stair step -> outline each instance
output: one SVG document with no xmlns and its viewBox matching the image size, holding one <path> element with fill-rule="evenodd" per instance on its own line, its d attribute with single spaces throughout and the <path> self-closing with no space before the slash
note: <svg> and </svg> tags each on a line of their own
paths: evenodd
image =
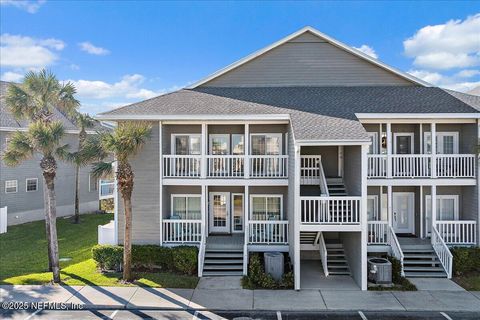
<svg viewBox="0 0 480 320">
<path fill-rule="evenodd" d="M 330 263 L 346 263 L 346 260 L 344 259 L 328 259 L 328 258 L 327 256 L 327 261 L 328 265 Z"/>
<path fill-rule="evenodd" d="M 438 278 L 446 278 L 447 276 L 445 272 L 437 272 L 433 273 L 425 272 L 405 272 L 405 276 L 415 278 L 413 277 Z"/>
<path fill-rule="evenodd" d="M 329 269 L 329 274 L 332 275 L 346 275 L 350 276 L 351 274 L 350 272 L 346 271 L 330 271 Z"/>
<path fill-rule="evenodd" d="M 204 263 L 205 265 L 210 264 L 243 264 L 243 259 L 205 259 Z"/>
<path fill-rule="evenodd" d="M 239 252 L 243 253 L 243 248 L 212 248 L 207 246 L 205 252 L 224 252 L 228 253 L 235 252 L 235 253 Z"/>
<path fill-rule="evenodd" d="M 215 270 L 238 270 L 243 271 L 243 264 L 235 265 L 216 265 L 206 264 L 208 265 L 204 265 L 204 271 Z"/>
<path fill-rule="evenodd" d="M 243 275 L 243 271 L 204 271 L 203 274 L 203 276 L 241 276 Z"/>
<path fill-rule="evenodd" d="M 345 258 L 345 254 L 327 254 L 327 259 L 341 257 Z"/>
<path fill-rule="evenodd" d="M 348 265 L 332 265 L 328 264 L 327 267 L 329 269 L 331 268 L 336 269 L 347 269 L 347 270 L 349 269 Z"/>
<path fill-rule="evenodd" d="M 243 258 L 243 254 L 233 253 L 214 253 L 209 252 L 205 253 L 205 255 L 206 260 L 208 258 Z"/>
<path fill-rule="evenodd" d="M 410 271 L 430 272 L 444 272 L 444 271 L 443 267 L 436 267 L 428 266 L 430 267 L 412 266 L 404 266 L 404 270 L 405 272 Z"/>
<path fill-rule="evenodd" d="M 437 258 L 435 254 L 408 254 L 404 253 L 404 258 L 407 259 L 424 259 Z"/>
</svg>

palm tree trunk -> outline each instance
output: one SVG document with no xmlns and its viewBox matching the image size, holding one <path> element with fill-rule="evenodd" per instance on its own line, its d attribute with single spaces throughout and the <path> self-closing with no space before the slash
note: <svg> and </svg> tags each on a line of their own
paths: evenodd
<svg viewBox="0 0 480 320">
<path fill-rule="evenodd" d="M 53 274 L 53 281 L 56 283 L 60 283 L 60 278 L 59 255 L 58 244 L 56 224 L 56 197 L 54 187 L 54 181 L 55 173 L 44 172 L 44 177 L 46 184 L 46 189 L 48 201 L 48 205 L 47 210 L 48 212 L 47 219 L 49 227 L 49 245 L 51 261 L 51 265 Z"/>
<path fill-rule="evenodd" d="M 75 167 L 75 201 L 74 208 L 75 206 L 74 219 L 74 223 L 78 224 L 80 219 L 79 212 L 79 167 L 77 164 Z"/>
<path fill-rule="evenodd" d="M 45 218 L 46 238 L 47 242 L 48 258 L 48 271 L 52 272 L 52 258 L 51 254 L 50 237 L 50 225 L 48 215 L 49 201 L 47 189 L 46 187 L 47 185 L 45 178 L 43 179 L 44 185 L 44 204 Z"/>
<path fill-rule="evenodd" d="M 123 280 L 127 282 L 131 282 L 132 278 L 131 265 L 131 251 L 132 243 L 131 245 L 132 212 L 131 197 L 131 193 L 124 196 L 125 221 L 124 238 L 124 245 L 123 268 Z"/>
</svg>

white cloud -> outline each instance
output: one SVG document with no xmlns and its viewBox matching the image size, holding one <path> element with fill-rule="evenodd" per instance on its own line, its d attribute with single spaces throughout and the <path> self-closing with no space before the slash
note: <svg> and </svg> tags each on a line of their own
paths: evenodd
<svg viewBox="0 0 480 320">
<path fill-rule="evenodd" d="M 440 87 L 457 91 L 462 92 L 467 92 L 471 90 L 480 85 L 480 81 L 464 81 L 464 80 L 460 74 L 463 72 L 467 74 L 465 71 L 477 71 L 475 70 L 464 70 L 452 76 L 446 76 L 441 74 L 437 72 L 432 72 L 424 70 L 411 70 L 407 72 L 414 76 L 419 78 L 429 83 Z"/>
<path fill-rule="evenodd" d="M 33 14 L 37 12 L 40 8 L 46 1 L 46 0 L 29 1 L 27 0 L 0 0 L 0 4 L 6 6 L 12 6 L 28 12 L 29 13 Z"/>
<path fill-rule="evenodd" d="M 475 76 L 480 75 L 480 70 L 476 70 L 468 69 L 467 70 L 463 70 L 455 74 L 455 77 L 464 78 L 470 78 Z"/>
<path fill-rule="evenodd" d="M 359 47 L 353 47 L 356 49 L 376 59 L 378 58 L 378 56 L 373 48 L 365 44 L 364 44 Z"/>
<path fill-rule="evenodd" d="M 75 64 L 70 64 L 69 66 L 71 70 L 75 70 L 75 71 L 80 69 L 80 66 L 79 66 Z"/>
<path fill-rule="evenodd" d="M 413 36 L 404 41 L 404 51 L 407 56 L 414 58 L 414 65 L 421 68 L 432 69 L 446 70 L 454 68 L 465 68 L 480 65 L 480 13 L 466 18 L 465 20 L 451 20 L 443 24 L 426 26 L 417 31 Z"/>
<path fill-rule="evenodd" d="M 6 72 L 1 75 L 1 80 L 9 82 L 19 82 L 24 76 L 25 75 L 13 72 L 8 71 L 10 72 Z"/>
<path fill-rule="evenodd" d="M 83 42 L 78 44 L 81 50 L 86 52 L 90 54 L 97 55 L 107 55 L 111 52 L 109 50 L 96 46 L 89 42 Z"/>
<path fill-rule="evenodd" d="M 50 65 L 55 62 L 58 58 L 57 54 L 53 51 L 60 51 L 64 49 L 65 43 L 60 40 L 51 38 L 47 39 L 39 39 L 18 35 L 12 35 L 5 33 L 0 36 L 0 63 L 2 67 L 40 68 Z"/>
<path fill-rule="evenodd" d="M 423 70 L 409 70 L 408 73 L 431 84 L 438 84 L 442 81 L 444 77 L 439 73 L 435 72 L 431 72 Z"/>
</svg>

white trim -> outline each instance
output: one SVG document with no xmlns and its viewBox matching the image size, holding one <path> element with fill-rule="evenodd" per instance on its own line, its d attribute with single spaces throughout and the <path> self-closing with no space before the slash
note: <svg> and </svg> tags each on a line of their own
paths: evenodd
<svg viewBox="0 0 480 320">
<path fill-rule="evenodd" d="M 88 188 L 89 192 L 99 191 L 98 190 L 98 179 L 94 179 L 96 180 L 95 185 L 95 189 L 92 190 L 91 186 L 92 173 L 90 173 L 88 177 Z"/>
<path fill-rule="evenodd" d="M 0 131 L 14 132 L 19 131 L 25 132 L 29 130 L 28 129 L 27 127 L 0 127 Z M 69 134 L 79 134 L 80 132 L 80 130 L 67 129 L 68 130 L 64 130 L 64 133 Z M 91 130 L 86 130 L 86 133 L 89 134 L 96 134 L 96 132 Z"/>
<path fill-rule="evenodd" d="M 34 192 L 38 191 L 38 178 L 26 178 L 25 189 L 26 192 Z M 35 180 L 35 190 L 28 190 L 28 181 L 31 180 Z"/>
<path fill-rule="evenodd" d="M 244 193 L 231 193 L 231 202 L 230 200 L 231 206 L 231 211 L 230 209 L 231 215 L 230 213 L 231 219 L 231 232 L 234 233 L 243 233 L 245 230 L 245 198 Z M 240 230 L 235 230 L 234 227 L 234 197 L 236 196 L 241 196 L 242 198 L 242 229 Z"/>
<path fill-rule="evenodd" d="M 378 132 L 367 132 L 367 134 L 370 138 L 372 142 L 371 147 L 372 145 L 372 153 L 368 153 L 371 154 L 378 154 L 380 153 L 379 150 L 378 138 L 379 136 Z"/>
<path fill-rule="evenodd" d="M 196 120 L 205 121 L 219 120 L 227 122 L 232 121 L 269 121 L 290 120 L 290 114 L 186 114 L 164 115 L 160 114 L 156 115 L 132 115 L 126 114 L 120 115 L 98 114 L 94 119 L 101 120 L 155 120 L 185 120 L 191 122 Z"/>
<path fill-rule="evenodd" d="M 389 178 L 377 179 L 368 179 L 368 186 L 430 186 L 434 185 L 439 186 L 473 186 L 477 184 L 477 179 L 472 177 L 473 178 L 434 178 L 436 179 L 428 178 L 395 178 L 387 179 Z"/>
<path fill-rule="evenodd" d="M 161 246 L 163 243 L 163 180 L 162 182 L 163 174 L 163 126 L 162 121 L 158 121 L 159 132 L 158 136 L 159 146 L 159 178 L 158 176 L 159 182 L 159 237 L 159 242 Z"/>
<path fill-rule="evenodd" d="M 231 135 L 228 133 L 222 133 L 220 134 L 208 134 L 208 140 L 209 144 L 208 153 L 209 155 L 213 155 L 212 148 L 213 144 L 212 142 L 213 138 L 226 138 L 227 142 L 227 151 L 226 155 L 230 155 L 231 153 Z"/>
<path fill-rule="evenodd" d="M 187 155 L 191 155 L 190 150 L 190 140 L 192 137 L 196 137 L 200 138 L 200 156 L 202 153 L 202 144 L 203 146 L 202 137 L 202 133 L 184 133 L 186 134 L 180 133 L 172 133 L 171 136 L 171 150 L 173 155 L 176 155 L 176 142 L 175 144 L 176 137 L 181 136 L 188 136 L 189 138 L 189 154 Z"/>
<path fill-rule="evenodd" d="M 443 148 L 443 140 L 445 136 L 453 136 L 453 154 L 459 154 L 459 132 L 457 131 L 436 131 L 437 150 L 437 154 L 445 154 Z M 426 131 L 428 132 L 424 132 L 423 139 L 424 149 L 424 151 L 426 154 L 428 138 L 430 137 L 431 139 L 431 131 Z M 430 154 L 432 150 L 432 145 L 430 140 L 430 149 L 431 147 Z"/>
<path fill-rule="evenodd" d="M 202 194 L 171 194 L 170 209 L 170 217 L 169 217 L 170 219 L 173 213 L 174 215 L 174 198 L 176 197 L 180 198 L 184 198 L 186 199 L 185 208 L 186 215 L 185 219 L 188 220 L 192 219 L 188 217 L 187 218 L 188 212 L 188 198 L 200 198 L 201 201 L 201 195 Z M 200 215 L 201 213 L 201 202 L 200 203 Z"/>
<path fill-rule="evenodd" d="M 251 194 L 250 197 L 249 219 L 253 221 L 252 217 L 253 209 L 253 198 L 279 198 L 280 200 L 280 221 L 284 219 L 283 206 L 283 194 Z M 266 200 L 266 205 L 265 210 L 266 208 L 265 214 L 267 213 L 267 209 L 268 203 Z"/>
<path fill-rule="evenodd" d="M 411 153 L 409 154 L 413 154 L 415 153 L 414 146 L 414 133 L 412 132 L 397 132 L 393 133 L 393 148 L 394 154 L 398 154 L 397 151 L 397 137 L 407 136 L 411 138 L 410 141 L 410 147 Z"/>
<path fill-rule="evenodd" d="M 353 145 L 369 145 L 372 141 L 369 139 L 347 140 L 338 139 L 338 140 L 332 139 L 334 140 L 294 140 L 297 145 L 300 146 L 326 146 Z"/>
<path fill-rule="evenodd" d="M 18 180 L 14 179 L 16 180 L 5 180 L 5 193 L 8 194 L 17 193 L 18 191 Z M 16 191 L 7 191 L 7 188 L 13 188 L 14 186 L 15 190 Z M 14 183 L 13 185 L 7 186 L 10 183 Z"/>
<path fill-rule="evenodd" d="M 401 119 L 458 119 L 462 118 L 469 119 L 480 119 L 480 113 L 355 113 L 356 117 L 361 120 L 368 119 L 380 119 L 384 120 L 389 119 L 394 119 L 394 121 Z"/>
<path fill-rule="evenodd" d="M 231 199 L 230 192 L 218 192 L 209 192 L 209 233 L 231 233 L 231 227 L 230 222 L 232 213 L 231 210 Z M 224 227 L 215 227 L 213 221 L 214 217 L 213 212 L 213 207 L 214 203 L 213 198 L 216 195 L 225 196 L 226 202 L 225 206 L 226 210 L 226 214 L 225 225 Z"/>
<path fill-rule="evenodd" d="M 282 150 L 283 146 L 283 134 L 281 133 L 250 133 L 250 138 L 249 136 L 250 142 L 249 146 L 250 148 L 248 155 L 253 155 L 253 151 L 252 153 L 253 147 L 252 138 L 255 136 L 259 136 L 272 137 L 279 138 L 279 154 L 277 155 L 284 155 L 285 152 L 282 152 L 285 150 Z M 265 151 L 267 151 L 267 145 L 265 144 Z M 266 143 L 267 138 L 266 140 L 265 138 L 265 143 Z"/>
<path fill-rule="evenodd" d="M 212 186 L 226 186 L 224 185 L 233 186 L 288 186 L 288 178 L 264 178 L 266 179 L 258 178 L 250 178 L 246 179 L 242 177 L 236 178 L 229 178 L 225 179 L 219 178 L 218 179 L 214 178 L 203 179 L 191 178 L 163 178 L 163 185 L 190 185 L 199 186 L 203 185 Z"/>
<path fill-rule="evenodd" d="M 358 57 L 367 61 L 381 68 L 391 72 L 415 84 L 426 86 L 431 86 L 430 84 L 411 75 L 403 72 L 367 55 L 362 52 L 347 45 L 323 33 L 310 26 L 307 26 L 277 41 L 272 44 L 249 55 L 217 71 L 212 74 L 188 87 L 187 88 L 192 89 L 204 84 L 244 64 L 289 41 L 307 32 L 309 32 L 335 46 Z"/>
</svg>

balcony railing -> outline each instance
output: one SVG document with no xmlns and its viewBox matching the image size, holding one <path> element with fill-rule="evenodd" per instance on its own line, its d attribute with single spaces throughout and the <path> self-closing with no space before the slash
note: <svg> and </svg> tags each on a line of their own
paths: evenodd
<svg viewBox="0 0 480 320">
<path fill-rule="evenodd" d="M 444 178 L 474 178 L 476 175 L 476 162 L 475 155 L 471 154 L 439 154 L 435 155 L 427 154 L 401 154 L 403 155 L 393 154 L 390 156 L 391 162 L 391 169 L 388 173 L 388 163 L 389 157 L 386 155 L 368 154 L 368 178 L 385 178 L 389 177 L 396 178 L 429 178 L 433 177 Z M 435 159 L 435 170 L 433 171 L 432 160 Z"/>
<path fill-rule="evenodd" d="M 447 221 L 444 220 L 440 221 L 436 221 L 437 229 L 440 236 L 448 245 L 472 245 L 476 244 L 477 230 L 477 222 L 473 220 L 457 220 Z"/>
<path fill-rule="evenodd" d="M 202 220 L 175 220 L 163 220 L 163 242 L 168 243 L 197 243 L 201 242 L 202 238 Z"/>
<path fill-rule="evenodd" d="M 388 221 L 368 221 L 368 244 L 377 245 L 384 245 L 388 244 Z"/>
<path fill-rule="evenodd" d="M 248 174 L 250 178 L 288 178 L 288 155 L 209 155 L 205 156 L 206 162 L 206 168 L 200 155 L 163 155 L 163 176 L 166 178 L 201 178 L 203 170 L 206 170 L 205 177 L 212 178 L 240 178 L 244 177 Z M 246 164 L 247 160 L 250 168 L 249 172 L 246 172 Z"/>
<path fill-rule="evenodd" d="M 301 201 L 301 220 L 302 224 L 360 224 L 361 197 L 348 197 L 341 196 L 337 197 L 300 197 Z"/>
<path fill-rule="evenodd" d="M 284 244 L 288 244 L 288 228 L 289 224 L 288 221 L 261 221 L 253 220 L 248 223 L 249 244 L 273 244 L 277 245 Z"/>
</svg>

